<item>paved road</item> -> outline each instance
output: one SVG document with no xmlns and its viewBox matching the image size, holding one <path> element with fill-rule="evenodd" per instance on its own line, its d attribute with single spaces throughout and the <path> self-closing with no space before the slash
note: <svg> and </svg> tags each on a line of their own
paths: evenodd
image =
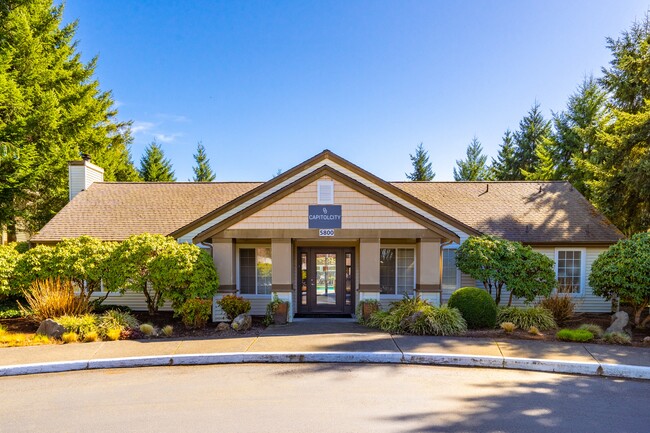
<svg viewBox="0 0 650 433">
<path fill-rule="evenodd" d="M 645 382 L 515 371 L 442 367 L 391 365 L 276 364 L 272 365 L 216 365 L 210 366 L 105 370 L 0 378 L 0 432 L 187 432 L 194 431 L 227 432 L 477 432 L 644 432 L 649 428 L 650 383 Z"/>
</svg>

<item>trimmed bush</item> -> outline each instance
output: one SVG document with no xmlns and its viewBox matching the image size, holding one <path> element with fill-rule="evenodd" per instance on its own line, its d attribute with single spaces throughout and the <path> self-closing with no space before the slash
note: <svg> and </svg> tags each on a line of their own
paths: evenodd
<svg viewBox="0 0 650 433">
<path fill-rule="evenodd" d="M 583 324 L 577 329 L 583 329 L 588 331 L 592 333 L 596 338 L 600 338 L 602 337 L 604 333 L 603 329 L 599 326 L 595 324 L 587 323 L 589 324 Z"/>
<path fill-rule="evenodd" d="M 78 316 L 63 316 L 53 319 L 58 323 L 64 327 L 68 332 L 72 332 L 78 335 L 80 339 L 85 339 L 86 335 L 92 333 L 99 334 L 99 329 L 97 324 L 98 320 L 96 315 L 89 314 Z"/>
<path fill-rule="evenodd" d="M 617 344 L 626 345 L 631 343 L 631 338 L 628 334 L 619 332 L 615 332 L 611 333 L 607 333 L 603 334 L 603 340 L 608 343 L 613 344 Z"/>
<path fill-rule="evenodd" d="M 552 313 L 556 323 L 560 324 L 564 323 L 573 317 L 575 308 L 575 303 L 570 295 L 561 295 L 557 293 L 544 299 L 539 302 L 539 306 L 548 310 Z"/>
<path fill-rule="evenodd" d="M 220 299 L 217 303 L 221 308 L 231 322 L 234 318 L 241 314 L 244 314 L 249 312 L 251 308 L 250 302 L 241 297 L 234 295 L 227 295 Z"/>
<path fill-rule="evenodd" d="M 465 287 L 453 292 L 448 302 L 449 307 L 458 309 L 467 323 L 468 328 L 472 329 L 485 328 L 494 328 L 496 324 L 497 310 L 496 304 L 490 295 L 485 290 L 474 287 Z"/>
<path fill-rule="evenodd" d="M 139 328 L 140 332 L 146 336 L 150 336 L 154 334 L 155 330 L 154 326 L 150 324 L 146 323 L 148 324 L 141 324 Z"/>
<path fill-rule="evenodd" d="M 583 329 L 563 329 L 558 331 L 556 335 L 557 338 L 562 341 L 583 342 L 588 342 L 594 340 L 594 335 L 587 330 Z"/>
<path fill-rule="evenodd" d="M 204 328 L 210 316 L 212 307 L 212 301 L 208 299 L 187 299 L 181 306 L 177 308 L 174 314 L 175 317 L 180 316 L 183 323 L 189 328 Z"/>
<path fill-rule="evenodd" d="M 500 324 L 504 322 L 511 322 L 515 324 L 517 328 L 524 329 L 528 329 L 533 326 L 534 326 L 540 330 L 546 330 L 556 328 L 557 326 L 551 312 L 543 308 L 539 307 L 517 308 L 519 307 L 503 307 L 498 309 L 497 318 L 497 322 Z"/>
</svg>

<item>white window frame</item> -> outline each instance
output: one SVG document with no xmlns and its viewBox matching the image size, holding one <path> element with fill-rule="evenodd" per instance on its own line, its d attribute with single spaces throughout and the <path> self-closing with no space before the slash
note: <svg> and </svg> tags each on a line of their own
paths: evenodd
<svg viewBox="0 0 650 433">
<path fill-rule="evenodd" d="M 440 271 L 440 289 L 443 290 L 443 282 L 444 260 L 444 251 L 452 250 L 456 251 L 460 247 L 457 245 L 453 246 L 447 247 L 442 247 L 443 255 L 441 258 L 441 263 L 442 265 Z M 462 274 L 456 265 L 456 281 L 455 290 L 459 289 L 461 285 L 461 280 Z"/>
<path fill-rule="evenodd" d="M 559 252 L 562 251 L 563 252 L 576 251 L 581 253 L 580 274 L 580 287 L 578 292 L 570 293 L 562 293 L 562 295 L 569 295 L 575 297 L 581 297 L 585 296 L 586 279 L 587 277 L 586 271 L 586 267 L 587 255 L 586 248 L 556 247 L 554 254 L 554 262 L 555 260 L 554 268 L 556 279 L 557 280 L 558 276 Z M 557 293 L 557 287 L 553 292 Z"/>
<path fill-rule="evenodd" d="M 247 298 L 272 299 L 272 293 L 266 294 L 261 294 L 257 293 L 258 286 L 257 283 L 257 271 L 255 275 L 256 277 L 256 282 L 255 286 L 256 294 L 241 293 L 240 287 L 240 249 L 248 249 L 267 248 L 271 249 L 271 256 L 272 254 L 272 244 L 242 244 L 236 246 L 236 281 L 237 295 Z"/>
<path fill-rule="evenodd" d="M 334 204 L 334 181 L 330 180 L 319 180 L 317 183 L 317 203 L 326 205 L 330 204 Z M 327 188 L 331 193 L 331 200 L 324 200 L 322 197 L 322 191 Z"/>
<path fill-rule="evenodd" d="M 398 277 L 397 252 L 398 249 L 412 249 L 414 255 L 413 278 L 414 284 L 411 293 L 409 293 L 409 296 L 414 296 L 416 291 L 417 283 L 417 250 L 415 244 L 384 244 L 380 246 L 380 256 L 381 254 L 381 249 L 392 249 L 396 250 L 395 259 L 395 289 L 397 293 L 397 281 Z M 404 295 L 396 293 L 392 294 L 386 294 L 380 292 L 380 298 L 387 299 L 402 299 Z M 380 276 L 381 279 L 381 273 Z"/>
</svg>

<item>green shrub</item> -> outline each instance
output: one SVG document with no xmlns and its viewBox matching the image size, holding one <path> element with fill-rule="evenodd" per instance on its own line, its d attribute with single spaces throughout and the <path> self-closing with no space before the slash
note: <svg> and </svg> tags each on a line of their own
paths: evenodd
<svg viewBox="0 0 650 433">
<path fill-rule="evenodd" d="M 65 328 L 67 332 L 72 332 L 78 335 L 81 339 L 85 338 L 88 333 L 99 333 L 98 323 L 97 325 L 98 319 L 96 315 L 89 314 L 78 316 L 63 316 L 53 319 Z"/>
<path fill-rule="evenodd" d="M 119 340 L 120 337 L 123 331 L 119 328 L 112 328 L 105 331 L 105 336 L 107 340 L 114 341 Z"/>
<path fill-rule="evenodd" d="M 400 333 L 400 322 L 395 315 L 391 315 L 388 311 L 378 311 L 372 314 L 366 325 L 370 327 L 380 329 L 386 332 L 393 333 Z"/>
<path fill-rule="evenodd" d="M 67 332 L 62 335 L 62 341 L 67 344 L 79 342 L 79 336 L 77 333 L 73 332 Z"/>
<path fill-rule="evenodd" d="M 449 307 L 458 309 L 467 323 L 468 328 L 472 329 L 485 328 L 494 328 L 496 324 L 497 307 L 495 302 L 490 295 L 485 290 L 474 287 L 465 287 L 453 292 L 448 302 Z"/>
<path fill-rule="evenodd" d="M 141 332 L 146 336 L 150 336 L 154 334 L 155 333 L 155 329 L 153 325 L 147 323 L 145 324 L 141 324 L 139 328 L 140 332 Z"/>
<path fill-rule="evenodd" d="M 212 301 L 208 299 L 201 299 L 195 298 L 186 300 L 181 306 L 176 308 L 174 315 L 176 317 L 180 316 L 183 323 L 189 328 L 204 328 L 210 316 L 212 307 Z M 250 302 L 249 304 L 249 310 L 250 308 Z"/>
<path fill-rule="evenodd" d="M 138 329 L 139 323 L 135 317 L 129 313 L 118 310 L 108 310 L 98 318 L 98 327 L 103 335 L 107 336 L 109 331 L 113 329 L 119 329 L 120 331 L 128 329 Z"/>
<path fill-rule="evenodd" d="M 588 331 L 592 333 L 596 338 L 600 338 L 602 337 L 604 333 L 603 329 L 599 326 L 595 324 L 587 323 L 588 324 L 583 324 L 577 329 L 583 329 Z"/>
<path fill-rule="evenodd" d="M 234 295 L 227 295 L 220 299 L 217 303 L 221 308 L 231 322 L 234 318 L 241 314 L 244 314 L 249 312 L 251 308 L 250 302 L 241 297 L 237 296 L 233 294 Z"/>
<path fill-rule="evenodd" d="M 507 333 L 512 333 L 517 327 L 514 323 L 510 322 L 502 322 L 500 325 L 501 329 L 502 329 Z"/>
<path fill-rule="evenodd" d="M 531 326 L 528 331 L 528 333 L 532 335 L 541 336 L 542 334 L 539 329 L 535 326 Z"/>
<path fill-rule="evenodd" d="M 613 344 L 617 344 L 626 345 L 631 343 L 631 338 L 628 334 L 620 332 L 614 332 L 608 333 L 603 334 L 603 340 L 608 343 Z"/>
<path fill-rule="evenodd" d="M 511 307 L 502 307 L 498 309 L 497 318 L 497 323 L 510 322 L 514 323 L 518 329 L 528 329 L 533 326 L 537 327 L 540 330 L 546 330 L 556 328 L 557 326 L 551 312 L 550 311 L 540 307 L 529 307 L 525 308 Z"/>
<path fill-rule="evenodd" d="M 46 319 L 58 317 L 66 315 L 71 316 L 83 315 L 89 312 L 91 308 L 86 299 L 76 296 L 72 284 L 68 281 L 62 281 L 58 279 L 48 279 L 42 281 L 38 280 L 33 283 L 30 290 L 24 292 L 25 300 L 29 308 L 26 308 L 19 304 L 22 312 L 26 315 L 39 322 Z"/>
<path fill-rule="evenodd" d="M 171 337 L 173 334 L 173 326 L 169 325 L 167 325 L 162 328 L 162 330 L 163 334 L 168 337 Z"/>
<path fill-rule="evenodd" d="M 16 293 L 15 288 L 9 283 L 13 280 L 14 270 L 19 259 L 20 254 L 15 243 L 5 245 L 0 245 L 0 297 Z"/>
<path fill-rule="evenodd" d="M 23 313 L 20 309 L 18 304 L 16 300 L 10 299 L 0 301 L 0 319 L 5 319 L 22 317 Z"/>
<path fill-rule="evenodd" d="M 381 309 L 381 305 L 379 300 L 375 299 L 367 299 L 359 302 L 355 311 L 357 320 L 360 324 L 364 324 L 364 320 L 369 320 L 369 316 L 364 319 L 364 313 L 363 315 L 364 310 L 371 311 L 370 316 Z"/>
<path fill-rule="evenodd" d="M 117 311 L 125 313 L 133 313 L 133 310 L 129 307 L 125 305 L 117 305 L 103 304 L 94 306 L 93 312 L 97 314 L 101 314 L 105 313 L 109 311 Z"/>
<path fill-rule="evenodd" d="M 556 335 L 557 338 L 562 341 L 583 342 L 588 342 L 594 340 L 594 335 L 587 330 L 583 329 L 563 329 L 558 331 Z"/>
<path fill-rule="evenodd" d="M 564 323 L 573 317 L 575 308 L 575 303 L 570 295 L 561 295 L 557 293 L 540 301 L 539 306 L 548 310 L 551 311 L 556 323 L 560 324 Z"/>
<path fill-rule="evenodd" d="M 100 334 L 96 331 L 89 331 L 84 335 L 83 340 L 85 342 L 94 342 L 101 341 Z"/>
<path fill-rule="evenodd" d="M 455 335 L 463 333 L 467 330 L 467 323 L 458 309 L 445 306 L 437 307 L 433 306 L 430 310 L 426 312 L 427 318 L 427 323 L 429 327 L 427 334 L 434 335 Z"/>
</svg>

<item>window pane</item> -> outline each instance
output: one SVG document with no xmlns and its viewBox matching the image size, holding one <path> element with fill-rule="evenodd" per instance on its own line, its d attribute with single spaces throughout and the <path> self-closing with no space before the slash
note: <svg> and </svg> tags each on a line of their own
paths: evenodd
<svg viewBox="0 0 650 433">
<path fill-rule="evenodd" d="M 256 269 L 255 262 L 255 249 L 239 249 L 240 259 L 239 266 L 240 264 L 240 293 L 245 294 L 255 294 Z"/>
<path fill-rule="evenodd" d="M 395 286 L 396 264 L 395 249 L 383 248 L 380 251 L 380 288 L 382 294 L 395 294 Z"/>
<path fill-rule="evenodd" d="M 582 267 L 582 251 L 558 251 L 557 278 L 558 276 L 558 293 L 579 293 L 583 276 L 581 275 Z"/>
<path fill-rule="evenodd" d="M 444 289 L 455 289 L 457 286 L 457 279 L 456 256 L 456 249 L 443 249 L 443 254 L 442 285 Z"/>
<path fill-rule="evenodd" d="M 397 252 L 398 263 L 397 270 L 397 294 L 412 293 L 415 288 L 415 250 L 411 248 L 407 249 L 398 249 Z"/>
<path fill-rule="evenodd" d="M 272 271 L 271 248 L 257 248 L 257 294 L 270 294 L 272 290 Z"/>
</svg>

